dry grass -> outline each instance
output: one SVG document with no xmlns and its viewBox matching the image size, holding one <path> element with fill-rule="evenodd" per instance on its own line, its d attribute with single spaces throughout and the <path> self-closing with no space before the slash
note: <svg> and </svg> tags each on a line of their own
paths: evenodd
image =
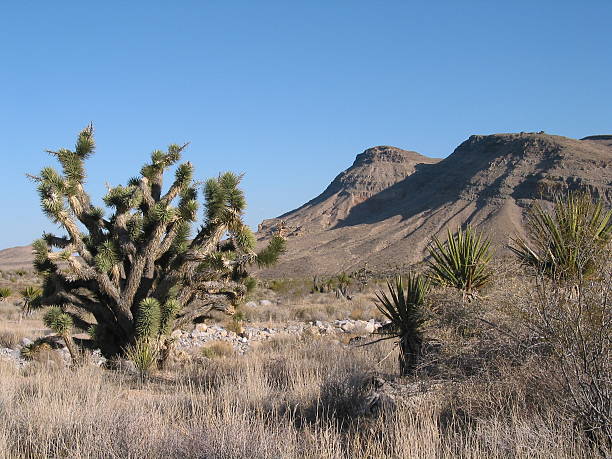
<svg viewBox="0 0 612 459">
<path fill-rule="evenodd" d="M 267 347 L 246 356 L 195 363 L 177 373 L 162 375 L 144 382 L 126 375 L 89 367 L 71 371 L 36 365 L 21 371 L 6 365 L 0 365 L 0 450 L 8 457 L 122 458 L 126 457 L 161 458 L 175 457 L 236 458 L 323 458 L 538 457 L 545 458 L 593 457 L 593 453 L 568 424 L 549 411 L 525 414 L 519 398 L 507 401 L 503 412 L 493 413 L 481 407 L 472 411 L 466 395 L 484 397 L 491 388 L 476 384 L 463 386 L 460 397 L 437 391 L 413 397 L 410 403 L 385 417 L 351 418 L 346 416 L 346 407 L 356 403 L 355 394 L 336 389 L 348 378 L 369 373 L 389 348 L 385 346 L 349 349 L 321 341 L 307 342 L 294 341 L 281 348 Z M 395 371 L 395 361 L 386 361 L 377 368 L 383 373 Z M 485 405 L 499 402 L 484 400 Z"/>
<path fill-rule="evenodd" d="M 547 377 L 547 353 L 524 349 L 530 333 L 505 313 L 509 305 L 529 298 L 530 283 L 511 272 L 498 272 L 497 283 L 470 305 L 453 291 L 437 290 L 432 295 L 432 312 L 426 333 L 429 344 L 421 367 L 412 379 L 398 379 L 397 353 L 391 340 L 364 347 L 352 347 L 326 336 L 279 335 L 255 345 L 246 355 L 237 355 L 227 342 L 209 343 L 200 354 L 169 371 L 142 378 L 115 371 L 86 367 L 71 371 L 42 358 L 22 370 L 0 360 L 0 457 L 141 458 L 456 458 L 543 458 L 606 457 L 611 451 L 595 451 L 561 405 L 561 391 Z M 280 305 L 242 310 L 251 321 L 322 320 L 351 317 L 373 318 L 375 312 L 369 294 L 356 295 L 352 302 L 324 294 L 282 299 Z M 355 410 L 370 400 L 360 387 L 375 375 L 402 387 L 416 387 L 420 390 L 399 402 L 395 410 L 367 414 Z M 0 315 L 0 324 L 6 330 L 19 323 L 8 324 Z M 26 325 L 35 331 L 36 318 Z M 352 335 L 343 333 L 346 342 Z"/>
<path fill-rule="evenodd" d="M 348 318 L 364 320 L 383 317 L 373 303 L 373 292 L 354 294 L 352 300 L 339 299 L 332 293 L 321 293 L 307 294 L 301 297 L 287 296 L 276 297 L 280 305 L 248 307 L 241 305 L 240 310 L 248 321 L 255 323 L 260 322 L 273 323 L 293 320 L 306 321 L 314 321 L 319 320 L 324 321 L 339 320 Z M 267 296 L 273 298 L 273 293 Z"/>
</svg>

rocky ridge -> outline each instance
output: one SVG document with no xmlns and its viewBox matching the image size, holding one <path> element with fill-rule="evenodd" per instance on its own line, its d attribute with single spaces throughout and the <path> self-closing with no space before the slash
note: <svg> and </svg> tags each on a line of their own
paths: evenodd
<svg viewBox="0 0 612 459">
<path fill-rule="evenodd" d="M 416 164 L 405 177 L 363 200 L 347 202 L 338 199 L 344 191 L 323 194 L 301 207 L 276 219 L 264 221 L 258 234 L 259 241 L 264 242 L 275 227 L 283 226 L 288 239 L 288 251 L 277 266 L 259 273 L 265 277 L 297 277 L 355 271 L 367 265 L 370 270 L 385 271 L 407 266 L 424 259 L 428 243 L 432 236 L 444 237 L 447 228 L 453 229 L 460 225 L 471 224 L 490 236 L 499 254 L 503 254 L 510 237 L 524 234 L 524 220 L 526 212 L 533 202 L 540 199 L 549 200 L 555 193 L 570 190 L 584 190 L 612 205 L 612 135 L 591 136 L 580 140 L 538 132 L 485 135 L 473 135 L 455 149 L 453 153 L 443 160 L 427 164 Z M 341 214 L 337 213 L 335 218 L 314 218 L 314 214 L 329 215 L 329 209 L 339 207 L 339 201 L 346 204 Z M 339 182 L 327 188 L 336 191 Z M 338 177 L 346 176 L 353 166 Z"/>
</svg>

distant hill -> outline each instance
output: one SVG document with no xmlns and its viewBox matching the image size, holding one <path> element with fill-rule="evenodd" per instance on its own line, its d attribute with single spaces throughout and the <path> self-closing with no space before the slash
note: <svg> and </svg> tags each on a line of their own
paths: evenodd
<svg viewBox="0 0 612 459">
<path fill-rule="evenodd" d="M 384 270 L 422 260 L 426 253 L 426 246 L 433 235 L 443 236 L 447 228 L 468 223 L 475 225 L 491 236 L 496 246 L 502 251 L 512 234 L 523 234 L 523 220 L 526 210 L 535 199 L 548 198 L 556 191 L 571 189 L 589 190 L 592 194 L 612 204 L 612 135 L 593 136 L 580 140 L 540 133 L 520 133 L 516 134 L 474 135 L 457 147 L 451 155 L 441 161 L 391 147 L 376 147 L 358 155 L 355 164 L 338 176 L 321 195 L 300 207 L 275 219 L 266 220 L 259 226 L 258 237 L 262 242 L 281 226 L 288 239 L 288 251 L 279 265 L 261 274 L 272 276 L 282 275 L 297 276 L 355 270 L 368 263 L 369 268 Z"/>
<path fill-rule="evenodd" d="M 22 247 L 17 247 L 0 250 L 0 270 L 9 270 L 24 269 L 29 270 L 33 269 L 32 265 L 33 259 L 32 250 L 32 246 L 20 246 Z"/>
</svg>

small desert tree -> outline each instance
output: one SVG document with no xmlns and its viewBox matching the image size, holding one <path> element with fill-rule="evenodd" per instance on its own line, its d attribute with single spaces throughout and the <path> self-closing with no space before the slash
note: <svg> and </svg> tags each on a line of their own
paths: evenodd
<svg viewBox="0 0 612 459">
<path fill-rule="evenodd" d="M 180 161 L 185 145 L 170 145 L 166 151 L 154 150 L 150 162 L 142 167 L 140 175 L 129 180 L 127 184 L 109 188 L 103 202 L 110 210 L 108 217 L 102 208 L 94 206 L 85 188 L 85 160 L 94 153 L 94 131 L 91 125 L 79 133 L 74 150 L 63 149 L 48 152 L 58 159 L 62 172 L 47 167 L 31 178 L 37 183 L 43 212 L 68 233 L 62 237 L 46 234 L 34 243 L 35 269 L 44 276 L 42 305 L 58 305 L 79 329 L 91 331 L 105 356 L 121 354 L 143 332 L 141 327 L 150 311 L 145 305 L 155 304 L 160 319 L 158 327 L 150 330 L 164 343 L 172 328 L 192 321 L 213 308 L 228 309 L 228 305 L 241 299 L 246 290 L 242 282 L 247 276 L 247 266 L 253 263 L 272 265 L 284 250 L 284 238 L 275 235 L 260 254 L 255 253 L 255 237 L 242 218 L 246 203 L 239 185 L 241 177 L 229 172 L 205 182 L 203 188 L 205 207 L 204 222 L 192 239 L 191 230 L 198 213 L 198 185 L 193 179 L 193 165 L 188 162 L 176 166 L 173 183 L 163 192 L 164 173 Z"/>
<path fill-rule="evenodd" d="M 43 318 L 44 324 L 63 339 L 70 354 L 73 364 L 76 365 L 81 361 L 79 352 L 74 343 L 71 336 L 73 325 L 73 321 L 70 315 L 62 311 L 62 309 L 57 306 L 53 306 L 48 309 Z"/>
</svg>

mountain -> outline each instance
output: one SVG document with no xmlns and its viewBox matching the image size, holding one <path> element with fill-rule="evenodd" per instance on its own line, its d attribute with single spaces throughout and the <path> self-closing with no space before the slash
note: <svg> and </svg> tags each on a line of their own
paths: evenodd
<svg viewBox="0 0 612 459">
<path fill-rule="evenodd" d="M 280 221 L 284 221 L 285 225 L 292 228 L 291 235 L 297 235 L 306 232 L 318 231 L 335 226 L 347 218 L 350 212 L 355 206 L 373 198 L 378 194 L 412 174 L 417 170 L 439 162 L 440 159 L 427 157 L 413 151 L 408 151 L 388 146 L 378 146 L 366 150 L 357 156 L 352 166 L 340 173 L 320 195 L 298 208 L 275 219 L 266 220 L 259 225 L 258 233 L 268 233 L 278 225 Z"/>
<path fill-rule="evenodd" d="M 502 253 L 511 235 L 523 233 L 524 214 L 534 199 L 551 197 L 555 191 L 571 189 L 588 190 L 594 195 L 612 204 L 612 136 L 592 136 L 579 140 L 542 133 L 520 133 L 514 134 L 474 135 L 457 147 L 453 153 L 441 161 L 390 147 L 376 147 L 358 155 L 355 164 L 338 176 L 321 195 L 302 206 L 275 219 L 265 221 L 259 226 L 258 237 L 262 242 L 280 227 L 287 236 L 289 249 L 280 264 L 261 274 L 295 276 L 352 271 L 367 264 L 370 269 L 386 270 L 420 261 L 425 257 L 427 245 L 433 235 L 444 236 L 447 228 L 469 223 L 486 232 Z M 402 155 L 387 154 L 398 150 Z"/>
<path fill-rule="evenodd" d="M 24 269 L 28 270 L 33 269 L 32 266 L 33 261 L 32 246 L 22 246 L 0 250 L 0 270 L 9 270 Z"/>
</svg>

